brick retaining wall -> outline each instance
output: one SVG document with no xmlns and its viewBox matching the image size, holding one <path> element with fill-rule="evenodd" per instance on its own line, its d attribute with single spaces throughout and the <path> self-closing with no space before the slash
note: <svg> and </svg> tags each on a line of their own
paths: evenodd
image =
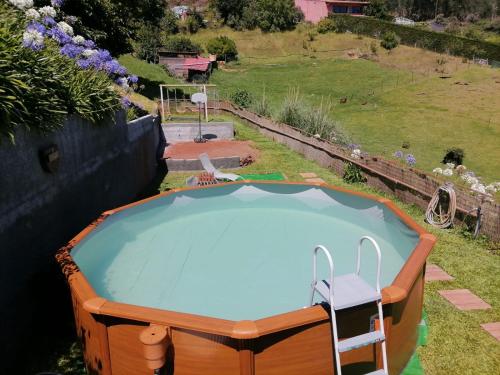
<svg viewBox="0 0 500 375">
<path fill-rule="evenodd" d="M 277 142 L 281 143 L 302 154 L 307 158 L 315 161 L 321 166 L 332 169 L 336 174 L 342 176 L 346 162 L 350 162 L 358 166 L 362 169 L 368 185 L 395 195 L 404 202 L 414 204 L 425 209 L 437 188 L 443 184 L 431 175 L 412 168 L 407 168 L 394 161 L 390 161 L 375 156 L 359 159 L 350 158 L 350 151 L 338 145 L 306 135 L 299 130 L 285 124 L 280 124 L 244 109 L 235 107 L 230 102 L 220 102 L 220 109 L 233 114 L 257 127 L 260 132 Z M 500 240 L 500 204 L 492 202 L 481 202 L 482 199 L 456 186 L 457 206 L 457 215 L 456 220 L 463 220 L 467 213 L 475 209 L 481 204 L 483 217 L 481 233 L 496 241 Z M 475 217 L 475 211 L 468 216 Z"/>
</svg>

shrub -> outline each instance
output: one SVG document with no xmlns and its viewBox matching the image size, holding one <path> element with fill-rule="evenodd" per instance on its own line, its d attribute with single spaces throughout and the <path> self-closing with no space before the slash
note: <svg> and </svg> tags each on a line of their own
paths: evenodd
<svg viewBox="0 0 500 375">
<path fill-rule="evenodd" d="M 60 54 L 58 46 L 52 41 L 47 41 L 44 49 L 37 51 L 22 47 L 22 38 L 26 23 L 18 19 L 19 13 L 13 11 L 0 2 L 0 135 L 9 137 L 13 142 L 16 129 L 21 128 L 34 130 L 44 133 L 60 128 L 68 114 L 78 114 L 83 118 L 95 123 L 111 117 L 121 106 L 117 93 L 113 90 L 111 82 L 105 74 L 90 70 L 82 70 L 76 65 L 75 61 Z"/>
<path fill-rule="evenodd" d="M 343 180 L 348 183 L 362 183 L 366 182 L 366 178 L 363 175 L 360 167 L 350 162 L 347 162 L 344 168 Z"/>
<path fill-rule="evenodd" d="M 255 0 L 255 15 L 257 26 L 266 32 L 273 32 L 293 29 L 303 18 L 302 12 L 297 8 L 296 8 L 293 0 Z"/>
<path fill-rule="evenodd" d="M 245 108 L 249 108 L 253 101 L 253 99 L 251 95 L 248 91 L 242 89 L 236 91 L 231 94 L 230 98 L 232 102 L 238 106 Z"/>
<path fill-rule="evenodd" d="M 443 164 L 452 163 L 456 165 L 456 166 L 461 165 L 463 164 L 463 160 L 465 156 L 465 153 L 463 149 L 459 148 L 451 148 L 446 150 L 446 153 L 442 161 Z"/>
<path fill-rule="evenodd" d="M 215 38 L 208 41 L 206 48 L 209 53 L 217 56 L 217 60 L 229 61 L 236 60 L 238 53 L 236 45 L 233 40 L 226 36 L 219 36 Z"/>
<path fill-rule="evenodd" d="M 364 11 L 365 15 L 374 17 L 380 19 L 388 20 L 390 17 L 387 7 L 386 0 L 371 0 L 369 5 L 366 7 Z"/>
<path fill-rule="evenodd" d="M 388 31 L 383 34 L 382 38 L 381 43 L 380 43 L 383 48 L 390 51 L 398 46 L 400 41 L 399 37 L 393 32 L 392 31 Z"/>
<path fill-rule="evenodd" d="M 137 33 L 137 37 L 133 43 L 134 48 L 134 52 L 137 57 L 151 63 L 158 63 L 158 52 L 162 44 L 161 37 L 159 29 L 146 26 L 142 26 Z"/>
<path fill-rule="evenodd" d="M 378 51 L 378 47 L 376 42 L 374 41 L 373 40 L 370 44 L 370 48 L 371 52 L 373 55 L 377 55 Z"/>
<path fill-rule="evenodd" d="M 271 117 L 271 112 L 269 104 L 264 90 L 262 97 L 259 101 L 257 101 L 253 108 L 254 112 L 264 117 Z"/>
<path fill-rule="evenodd" d="M 318 23 L 317 28 L 318 33 L 323 34 L 336 31 L 336 25 L 333 19 L 331 18 L 324 18 Z"/>
<path fill-rule="evenodd" d="M 330 118 L 331 104 L 327 103 L 326 105 L 322 103 L 317 107 L 312 107 L 307 103 L 303 99 L 300 95 L 298 90 L 291 89 L 289 92 L 282 105 L 278 117 L 279 121 L 299 129 L 310 136 L 314 136 L 318 135 L 323 139 L 342 144 L 349 144 L 349 139 L 341 129 L 339 124 Z"/>
<path fill-rule="evenodd" d="M 172 36 L 167 39 L 164 45 L 165 49 L 170 52 L 180 52 L 178 53 L 186 52 L 190 52 L 199 53 L 203 52 L 203 48 L 198 44 L 194 42 L 188 37 L 179 35 L 180 36 Z"/>
<path fill-rule="evenodd" d="M 474 57 L 487 58 L 494 60 L 500 61 L 500 45 L 484 41 L 478 41 L 458 36 L 400 25 L 385 21 L 367 17 L 356 17 L 340 15 L 333 15 L 332 18 L 335 22 L 337 26 L 337 32 L 344 32 L 348 30 L 355 31 L 362 34 L 372 36 L 377 36 L 387 31 L 394 31 L 401 39 L 401 43 L 407 45 L 428 49 L 437 52 L 450 54 L 470 58 Z"/>
</svg>

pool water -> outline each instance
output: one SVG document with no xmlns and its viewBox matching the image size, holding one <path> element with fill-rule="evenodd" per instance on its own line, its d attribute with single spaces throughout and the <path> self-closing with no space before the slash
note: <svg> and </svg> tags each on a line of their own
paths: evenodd
<svg viewBox="0 0 500 375">
<path fill-rule="evenodd" d="M 419 236 L 383 205 L 372 200 L 328 189 L 303 185 L 257 184 L 241 184 L 175 193 L 117 213 L 108 218 L 72 250 L 73 258 L 97 293 L 103 297 L 113 301 L 231 320 L 254 320 L 299 309 L 308 305 L 312 278 L 312 250 L 319 244 L 326 246 L 333 255 L 336 276 L 354 272 L 358 240 L 368 234 L 378 242 L 382 252 L 381 286 L 389 286 L 418 242 Z M 362 257 L 362 276 L 374 286 L 376 271 L 376 255 L 370 244 L 365 242 Z M 320 259 L 320 275 L 326 279 L 328 271 L 326 259 Z"/>
</svg>

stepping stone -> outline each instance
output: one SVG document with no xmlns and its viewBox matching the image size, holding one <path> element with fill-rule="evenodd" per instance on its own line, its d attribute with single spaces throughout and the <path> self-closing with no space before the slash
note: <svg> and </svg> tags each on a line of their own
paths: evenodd
<svg viewBox="0 0 500 375">
<path fill-rule="evenodd" d="M 323 179 L 319 178 L 309 178 L 305 180 L 306 182 L 311 183 L 315 183 L 326 184 L 326 183 Z"/>
<path fill-rule="evenodd" d="M 309 172 L 307 173 L 299 173 L 301 177 L 302 176 L 305 179 L 315 178 L 318 176 L 314 173 L 309 173 Z"/>
<path fill-rule="evenodd" d="M 454 278 L 448 274 L 438 266 L 432 264 L 428 264 L 426 267 L 425 280 L 426 282 L 433 281 L 450 281 L 454 280 Z"/>
<path fill-rule="evenodd" d="M 481 327 L 490 334 L 497 340 L 500 341 L 500 322 L 496 322 L 492 323 L 489 323 L 481 324 Z"/>
<path fill-rule="evenodd" d="M 464 311 L 473 310 L 483 310 L 492 308 L 490 305 L 474 294 L 467 289 L 457 289 L 455 290 L 445 290 L 439 291 L 439 294 L 446 299 L 451 303 L 457 308 Z"/>
</svg>

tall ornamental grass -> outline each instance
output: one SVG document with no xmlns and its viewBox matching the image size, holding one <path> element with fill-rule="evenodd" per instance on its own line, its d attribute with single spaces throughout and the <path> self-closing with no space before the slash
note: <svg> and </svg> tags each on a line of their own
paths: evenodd
<svg viewBox="0 0 500 375">
<path fill-rule="evenodd" d="M 332 110 L 332 103 L 322 101 L 318 106 L 312 106 L 305 101 L 297 89 L 290 89 L 279 111 L 278 118 L 279 121 L 299 129 L 311 136 L 318 136 L 328 141 L 345 145 L 349 144 L 349 138 L 341 128 L 339 123 L 330 118 L 330 114 Z"/>
</svg>

